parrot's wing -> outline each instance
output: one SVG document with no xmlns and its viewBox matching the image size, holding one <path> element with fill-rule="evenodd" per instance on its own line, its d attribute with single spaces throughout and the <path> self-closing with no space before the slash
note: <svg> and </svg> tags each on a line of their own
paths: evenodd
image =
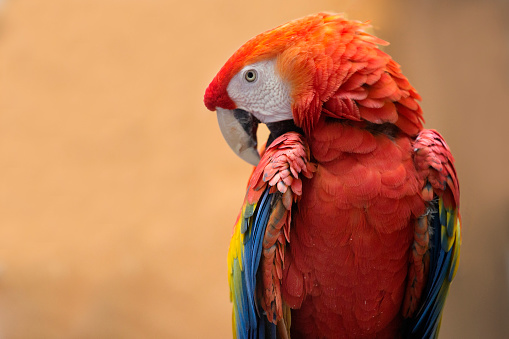
<svg viewBox="0 0 509 339">
<path fill-rule="evenodd" d="M 273 333 L 275 339 L 275 325 L 268 322 L 266 317 L 261 315 L 256 300 L 256 291 L 257 275 L 262 249 L 262 242 L 270 212 L 270 207 L 273 195 L 266 189 L 258 202 L 252 204 L 245 202 L 235 227 L 228 256 L 228 261 L 230 292 L 230 298 L 233 303 L 233 331 L 237 338 L 264 338 L 266 333 Z"/>
<path fill-rule="evenodd" d="M 425 179 L 425 183 L 422 194 L 423 198 L 428 202 L 428 213 L 420 217 L 416 222 L 412 261 L 410 266 L 409 283 L 403 309 L 404 316 L 409 317 L 409 338 L 437 338 L 440 326 L 441 317 L 449 287 L 458 267 L 461 241 L 461 218 L 459 212 L 459 185 L 453 163 L 453 158 L 449 149 L 442 137 L 434 130 L 423 130 L 418 136 L 414 144 L 414 159 L 419 175 Z"/>
<path fill-rule="evenodd" d="M 300 135 L 294 132 L 289 132 L 276 139 L 264 152 L 250 179 L 244 204 L 236 223 L 230 245 L 228 256 L 230 295 L 233 306 L 233 332 L 235 338 L 276 338 L 276 331 L 279 337 L 286 338 L 288 329 L 284 321 L 289 315 L 289 309 L 283 305 L 280 292 L 285 246 L 289 239 L 292 204 L 301 196 L 302 183 L 299 174 L 310 178 L 315 168 L 309 161 L 309 152 Z"/>
</svg>

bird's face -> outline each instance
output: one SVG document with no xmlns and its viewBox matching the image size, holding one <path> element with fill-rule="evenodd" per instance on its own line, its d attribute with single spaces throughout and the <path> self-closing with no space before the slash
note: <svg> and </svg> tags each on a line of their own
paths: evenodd
<svg viewBox="0 0 509 339">
<path fill-rule="evenodd" d="M 224 137 L 229 145 L 239 157 L 251 164 L 256 165 L 259 159 L 256 136 L 257 126 L 259 122 L 267 124 L 270 130 L 275 130 L 279 126 L 278 122 L 293 120 L 289 87 L 281 77 L 277 69 L 276 58 L 259 61 L 245 66 L 232 77 L 226 87 L 226 93 L 236 107 L 232 109 L 219 106 L 215 107 L 220 128 Z"/>
<path fill-rule="evenodd" d="M 260 34 L 247 42 L 230 57 L 207 88 L 204 99 L 206 105 L 209 110 L 217 112 L 218 119 L 221 130 L 230 147 L 244 160 L 254 165 L 258 164 L 259 156 L 257 149 L 256 132 L 258 123 L 265 123 L 271 132 L 270 138 L 274 138 L 289 130 L 296 130 L 294 119 L 295 104 L 299 101 L 300 88 L 308 88 L 311 78 L 300 76 L 307 73 L 301 70 L 303 64 L 295 61 L 309 54 L 296 47 L 308 34 L 324 20 L 324 15 L 305 17 Z"/>
<path fill-rule="evenodd" d="M 229 96 L 235 104 L 237 109 L 241 109 L 250 113 L 262 123 L 271 123 L 283 120 L 292 119 L 291 102 L 288 85 L 282 80 L 276 67 L 276 59 L 271 59 L 254 63 L 243 68 L 231 79 L 227 87 L 227 92 Z"/>
</svg>

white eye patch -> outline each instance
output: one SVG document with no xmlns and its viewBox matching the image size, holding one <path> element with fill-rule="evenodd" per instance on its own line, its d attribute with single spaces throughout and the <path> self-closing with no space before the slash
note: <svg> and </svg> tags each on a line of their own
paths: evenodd
<svg viewBox="0 0 509 339">
<path fill-rule="evenodd" d="M 235 103 L 237 107 L 249 112 L 262 122 L 267 123 L 293 119 L 291 107 L 291 99 L 289 93 L 288 85 L 284 83 L 277 73 L 275 66 L 275 59 L 259 62 L 246 66 L 234 76 L 228 85 L 227 90 L 229 96 Z"/>
</svg>

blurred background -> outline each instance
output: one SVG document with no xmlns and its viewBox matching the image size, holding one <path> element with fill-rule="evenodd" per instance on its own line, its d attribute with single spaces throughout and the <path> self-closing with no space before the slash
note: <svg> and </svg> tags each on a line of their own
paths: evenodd
<svg viewBox="0 0 509 339">
<path fill-rule="evenodd" d="M 378 36 L 392 43 L 385 49 L 402 67 L 404 73 L 421 94 L 427 127 L 441 131 L 453 151 L 462 188 L 463 242 L 460 268 L 446 305 L 441 338 L 509 338 L 509 196 L 507 127 L 509 120 L 509 2 L 501 0 L 414 1 L 394 0 L 325 1 L 155 0 L 0 0 L 0 338 L 231 338 L 231 311 L 227 281 L 226 255 L 232 227 L 241 204 L 250 167 L 233 154 L 221 137 L 214 114 L 206 110 L 202 102 L 204 89 L 229 56 L 250 37 L 295 18 L 321 11 L 347 12 L 350 19 L 371 20 Z"/>
</svg>

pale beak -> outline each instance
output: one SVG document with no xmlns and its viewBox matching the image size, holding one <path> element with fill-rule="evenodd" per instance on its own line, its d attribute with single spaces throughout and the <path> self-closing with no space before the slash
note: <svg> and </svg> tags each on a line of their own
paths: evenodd
<svg viewBox="0 0 509 339">
<path fill-rule="evenodd" d="M 224 138 L 233 151 L 242 159 L 251 164 L 256 166 L 260 160 L 260 156 L 257 149 L 257 140 L 256 133 L 259 121 L 250 113 L 240 109 L 230 110 L 217 107 L 216 109 L 219 126 Z"/>
</svg>

